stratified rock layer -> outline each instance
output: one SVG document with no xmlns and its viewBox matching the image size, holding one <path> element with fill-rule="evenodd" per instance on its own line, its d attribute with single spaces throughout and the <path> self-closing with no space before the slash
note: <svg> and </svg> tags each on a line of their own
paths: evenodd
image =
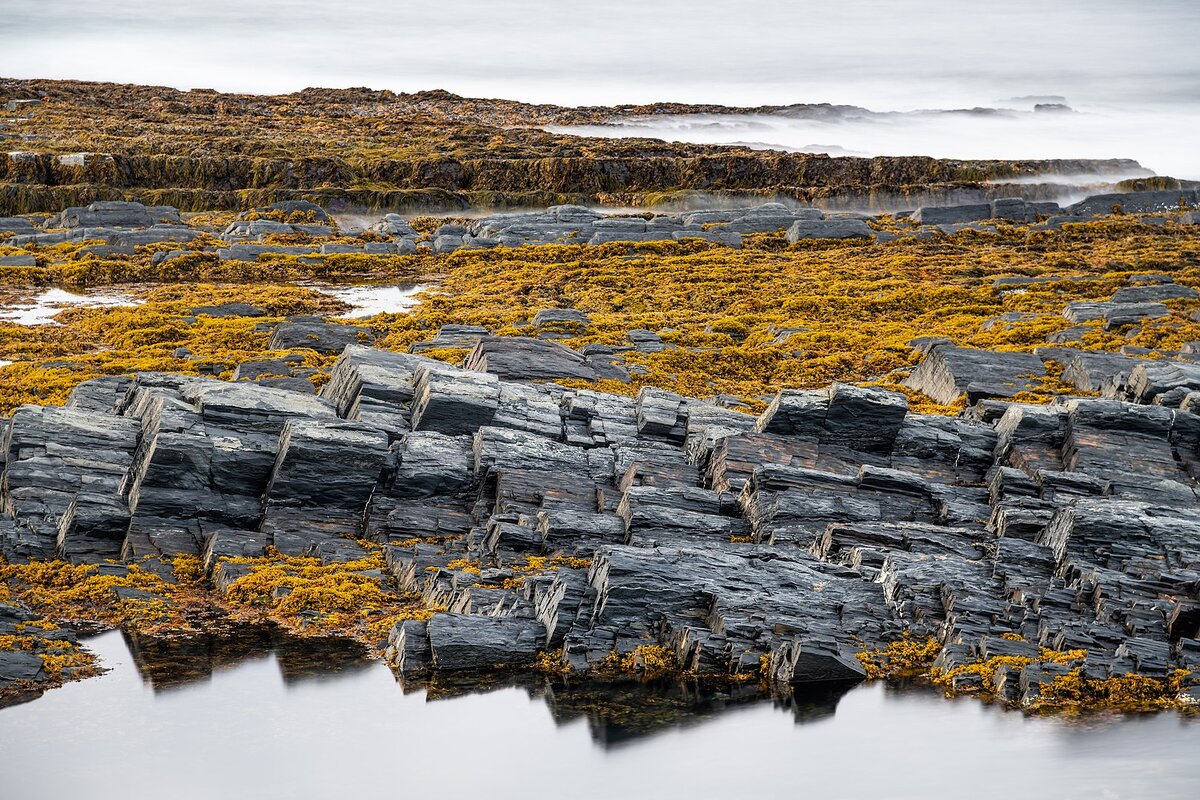
<svg viewBox="0 0 1200 800">
<path fill-rule="evenodd" d="M 1165 675 L 1174 668 L 1200 666 L 1200 519 L 1194 474 L 1200 459 L 1200 417 L 1187 410 L 1095 398 L 1067 399 L 1046 407 L 988 401 L 985 412 L 959 418 L 910 413 L 902 394 L 847 386 L 781 393 L 759 418 L 651 388 L 632 398 L 538 383 L 501 357 L 503 377 L 488 372 L 491 356 L 464 370 L 428 358 L 348 345 L 319 397 L 247 383 L 154 374 L 84 383 L 66 408 L 23 407 L 12 417 L 5 438 L 3 548 L 8 559 L 62 557 L 81 562 L 123 556 L 203 554 L 208 564 L 274 546 L 285 553 L 355 558 L 360 548 L 335 546 L 347 536 L 384 542 L 389 569 L 399 585 L 446 612 L 396 625 L 387 655 L 402 673 L 529 666 L 538 653 L 561 650 L 564 670 L 605 670 L 616 656 L 639 662 L 648 645 L 695 673 L 728 677 L 760 671 L 783 683 L 858 679 L 865 673 L 855 654 L 909 633 L 940 639 L 946 668 L 1015 649 L 1085 650 L 1088 676 Z M 1033 665 L 1016 685 L 1027 698 L 1055 671 Z"/>
</svg>

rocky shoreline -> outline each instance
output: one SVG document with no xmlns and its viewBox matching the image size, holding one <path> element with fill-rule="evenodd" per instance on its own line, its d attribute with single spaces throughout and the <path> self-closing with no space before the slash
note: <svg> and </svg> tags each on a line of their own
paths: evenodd
<svg viewBox="0 0 1200 800">
<path fill-rule="evenodd" d="M 1031 231 L 1052 230 L 1115 213 L 1136 214 L 1143 225 L 1196 224 L 1200 219 L 1196 212 L 1176 213 L 1200 205 L 1200 189 L 1094 195 L 1064 208 L 1053 202 L 1028 202 L 1016 197 L 956 206 L 931 206 L 884 216 L 824 211 L 794 204 L 768 203 L 749 207 L 667 214 L 606 213 L 581 206 L 555 206 L 543 211 L 506 213 L 465 220 L 450 220 L 419 233 L 404 216 L 389 213 L 368 226 L 342 230 L 323 208 L 307 201 L 284 201 L 242 214 L 222 229 L 184 223 L 177 208 L 120 201 L 104 201 L 65 209 L 56 215 L 0 217 L 0 244 L 20 248 L 94 242 L 75 257 L 133 256 L 138 246 L 177 243 L 179 248 L 157 248 L 152 260 L 154 266 L 194 253 L 212 254 L 217 260 L 255 262 L 262 256 L 295 256 L 314 260 L 333 255 L 411 255 L 420 251 L 448 254 L 460 249 L 637 242 L 670 242 L 697 239 L 740 249 L 745 237 L 783 232 L 788 244 L 809 240 L 860 239 L 887 242 L 906 237 L 921 239 L 967 231 L 994 232 L 1002 225 L 1021 226 Z M 0 257 L 0 266 L 34 266 L 33 253 Z M 279 244 L 278 239 L 335 239 L 324 243 Z M 898 229 L 883 227 L 894 222 L 906 226 Z M 1077 322 L 1093 318 L 1080 313 Z M 218 238 L 216 245 L 205 234 Z"/>
<path fill-rule="evenodd" d="M 441 91 L 399 95 L 384 91 L 311 89 L 278 98 L 84 82 L 0 79 L 0 137 L 9 153 L 0 159 L 0 214 L 42 213 L 102 201 L 137 201 L 192 211 L 237 210 L 289 200 L 306 200 L 348 212 L 468 210 L 472 208 L 523 208 L 570 204 L 647 207 L 695 207 L 700 204 L 796 201 L 836 210 L 885 209 L 986 201 L 1008 196 L 1055 201 L 1083 191 L 1115 191 L 1120 181 L 1152 175 L 1131 159 L 975 160 L 904 157 L 856 158 L 662 142 L 650 139 L 611 140 L 550 134 L 542 127 L 655 110 L 631 108 L 569 109 L 457 97 Z M 294 133 L 298 118 L 307 120 L 304 134 Z M 690 106 L 692 114 L 712 109 Z"/>
<path fill-rule="evenodd" d="M 109 625 L 150 619 L 158 632 L 188 634 L 183 603 L 295 610 L 294 625 L 330 632 L 361 607 L 353 635 L 379 650 L 402 676 L 533 669 L 588 678 L 677 675 L 784 687 L 923 674 L 951 692 L 980 693 L 1020 707 L 1188 707 L 1200 699 L 1200 562 L 1196 472 L 1200 456 L 1200 374 L 1192 350 L 1097 353 L 1066 334 L 1029 354 L 968 348 L 934 337 L 910 343 L 925 355 L 898 390 L 839 384 L 820 390 L 783 390 L 756 416 L 735 398 L 696 399 L 645 385 L 634 397 L 584 387 L 636 376 L 618 347 L 569 348 L 557 340 L 590 324 L 576 308 L 546 308 L 535 315 L 525 336 L 493 336 L 486 327 L 449 324 L 405 354 L 372 348 L 370 329 L 299 315 L 269 326 L 272 348 L 339 355 L 318 394 L 297 361 L 239 363 L 232 380 L 148 371 L 85 380 L 62 407 L 23 405 L 5 422 L 0 549 L 6 561 L 5 631 L 14 637 L 51 613 L 55 592 L 74 591 Z M 983 205 L 923 208 L 896 220 L 841 216 L 785 205 L 678 215 L 603 215 L 577 206 L 415 229 L 401 217 L 385 217 L 355 243 L 281 245 L 270 236 L 334 237 L 336 229 L 323 208 L 293 202 L 242 215 L 219 233 L 186 225 L 175 209 L 116 202 L 69 208 L 49 219 L 9 218 L 9 245 L 96 241 L 98 249 L 157 245 L 159 264 L 182 258 L 337 257 L 571 243 L 595 246 L 704 237 L 735 249 L 746 236 L 786 234 L 786 244 L 858 236 L 882 242 L 1024 227 L 1035 237 L 1119 211 L 1158 228 L 1195 225 L 1196 193 L 1181 189 L 1090 198 L 1065 209 L 1011 199 Z M 1141 273 L 1106 299 L 1068 302 L 1061 315 L 1077 327 L 1120 331 L 1155 320 L 1198 292 L 1168 276 Z M 10 688 L 65 679 L 85 660 L 32 672 L 60 634 L 38 632 L 36 639 L 12 641 L 0 676 Z M 1018 292 L 1069 276 L 997 278 L 993 292 Z M 912 396 L 965 407 L 957 417 L 911 410 Z M 654 331 L 629 331 L 630 352 L 668 348 Z M 1027 403 L 1025 394 L 1052 380 L 1065 388 L 1050 405 Z M 424 354 L 469 347 L 460 367 Z M 304 604 L 309 589 L 341 598 L 329 606 Z M 105 603 L 121 603 L 123 617 L 99 614 Z M 243 313 L 213 306 L 205 314 Z"/>
<path fill-rule="evenodd" d="M 75 562 L 201 556 L 219 591 L 245 574 L 236 559 L 274 549 L 287 556 L 315 555 L 324 564 L 360 560 L 367 550 L 350 538 L 382 543 L 390 578 L 437 613 L 395 624 L 386 655 L 401 673 L 529 667 L 550 658 L 573 674 L 672 669 L 727 679 L 762 678 L 785 684 L 865 678 L 869 666 L 855 656 L 909 637 L 938 639 L 937 665 L 958 690 L 985 689 L 1028 707 L 1059 679 L 1118 680 L 1134 675 L 1163 680 L 1198 666 L 1194 481 L 1187 467 L 1197 457 L 1200 419 L 1189 412 L 1101 399 L 1069 399 L 1048 407 L 989 402 L 964 419 L 909 413 L 903 395 L 842 385 L 826 391 L 784 392 L 758 417 L 650 389 L 633 399 L 508 380 L 426 359 L 350 345 L 320 399 L 273 388 L 158 375 L 83 383 L 65 408 L 23 408 L 12 417 L 6 435 L 4 551 L 10 561 L 58 556 Z"/>
</svg>

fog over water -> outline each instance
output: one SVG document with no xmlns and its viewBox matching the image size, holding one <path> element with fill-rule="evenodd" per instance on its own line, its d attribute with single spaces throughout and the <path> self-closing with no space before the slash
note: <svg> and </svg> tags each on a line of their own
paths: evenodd
<svg viewBox="0 0 1200 800">
<path fill-rule="evenodd" d="M 576 105 L 666 101 L 752 105 L 830 102 L 886 111 L 988 107 L 1026 108 L 1024 117 L 952 116 L 886 119 L 814 130 L 791 123 L 753 130 L 744 119 L 729 127 L 671 123 L 638 132 L 693 141 L 743 141 L 801 149 L 817 145 L 870 154 L 1023 158 L 1050 157 L 1132 157 L 1161 174 L 1200 179 L 1193 132 L 1200 117 L 1199 3 L 1194 0 L 1081 0 L 929 3 L 906 0 L 843 0 L 839 2 L 760 0 L 617 0 L 588 4 L 541 0 L 443 0 L 437 3 L 361 0 L 351 5 L 312 0 L 249 3 L 233 0 L 84 3 L 79 0 L 0 0 L 0 75 L 19 77 L 57 77 L 276 93 L 312 86 L 366 86 L 404 91 L 441 88 L 465 95 Z M 1064 96 L 1079 114 L 1034 116 L 1020 96 Z"/>
</svg>

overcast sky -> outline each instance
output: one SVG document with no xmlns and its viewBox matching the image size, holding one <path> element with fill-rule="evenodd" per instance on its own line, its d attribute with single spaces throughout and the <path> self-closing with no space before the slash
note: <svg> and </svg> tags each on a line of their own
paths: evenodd
<svg viewBox="0 0 1200 800">
<path fill-rule="evenodd" d="M 439 0 L 435 2 L 361 1 L 352 5 L 322 0 L 204 0 L 111 0 L 101 3 L 72 0 L 0 0 L 0 74 L 18 77 L 67 77 L 260 92 L 290 91 L 308 86 L 367 86 L 405 90 L 443 88 L 465 94 L 573 104 L 677 100 L 746 104 L 830 101 L 893 109 L 988 104 L 1016 94 L 1064 94 L 1077 103 L 1195 101 L 1200 93 L 1200 2 L 1193 0 L 958 0 L 948 3 L 900 0 L 737 0 L 606 0 L 587 4 L 562 0 Z"/>
</svg>

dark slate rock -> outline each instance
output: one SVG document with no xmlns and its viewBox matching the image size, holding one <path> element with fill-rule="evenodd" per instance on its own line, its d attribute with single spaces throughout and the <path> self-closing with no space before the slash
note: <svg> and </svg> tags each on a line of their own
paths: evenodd
<svg viewBox="0 0 1200 800">
<path fill-rule="evenodd" d="M 1183 298 L 1194 299 L 1200 296 L 1198 292 L 1193 288 L 1172 283 L 1156 283 L 1158 284 L 1125 287 L 1116 291 L 1110 300 L 1114 303 L 1156 303 L 1168 300 Z"/>
<path fill-rule="evenodd" d="M 920 207 L 912 214 L 911 219 L 915 222 L 925 225 L 960 224 L 990 219 L 993 215 L 992 205 L 987 203 L 937 207 Z"/>
<path fill-rule="evenodd" d="M 0 687 L 17 682 L 35 682 L 44 677 L 42 660 L 38 653 L 19 650 L 0 650 Z"/>
<path fill-rule="evenodd" d="M 458 614 L 439 614 L 428 622 L 427 631 L 432 667 L 444 671 L 485 670 L 497 668 L 530 666 L 545 643 L 545 628 L 534 619 L 503 617 L 498 618 Z"/>
<path fill-rule="evenodd" d="M 232 377 L 233 381 L 252 380 L 265 376 L 287 376 L 290 371 L 290 364 L 280 359 L 267 359 L 255 361 L 243 362 L 236 367 Z"/>
<path fill-rule="evenodd" d="M 969 403 L 982 398 L 1011 397 L 1020 392 L 1034 388 L 1046 373 L 1042 361 L 1036 355 L 1025 353 L 995 352 L 943 345 L 933 348 L 905 381 L 905 385 L 923 393 L 940 403 L 950 404 L 966 393 Z"/>
<path fill-rule="evenodd" d="M 411 353 L 419 353 L 426 350 L 441 348 L 474 348 L 482 338 L 490 335 L 488 329 L 482 326 L 449 324 L 441 327 L 433 339 L 423 342 L 414 343 L 409 349 Z"/>
<path fill-rule="evenodd" d="M 298 348 L 308 348 L 324 354 L 341 353 L 347 345 L 369 343 L 374 341 L 374 334 L 369 328 L 335 323 L 329 323 L 318 319 L 304 318 L 294 318 L 276 327 L 267 346 L 273 350 L 280 350 Z"/>
<path fill-rule="evenodd" d="M 558 378 L 569 378 L 595 381 L 599 376 L 583 355 L 555 342 L 525 337 L 482 337 L 463 364 L 468 369 L 491 373 L 508 380 L 552 380 Z"/>
<path fill-rule="evenodd" d="M 560 308 L 538 310 L 532 321 L 539 333 L 556 332 L 563 332 L 578 335 L 585 331 L 590 325 L 590 320 L 587 314 L 574 309 Z"/>
<path fill-rule="evenodd" d="M 1182 189 L 1178 190 L 1151 191 L 1095 195 L 1069 206 L 1064 210 L 1075 216 L 1086 217 L 1107 215 L 1119 211 L 1125 213 L 1151 213 L 1159 211 L 1176 211 L 1181 210 L 1182 205 L 1195 206 L 1200 200 L 1197 190 Z"/>
<path fill-rule="evenodd" d="M 227 317 L 261 317 L 266 316 L 266 311 L 259 307 L 244 303 L 235 302 L 226 304 L 198 306 L 189 309 L 189 313 L 196 316 L 203 315 L 222 318 Z"/>
<path fill-rule="evenodd" d="M 435 366 L 422 366 L 417 369 L 413 380 L 412 425 L 414 430 L 431 431 L 451 435 L 470 433 L 491 422 L 499 406 L 500 398 L 500 381 L 495 375 Z"/>
<path fill-rule="evenodd" d="M 36 230 L 32 223 L 29 219 L 22 217 L 0 217 L 0 233 L 13 233 L 29 235 L 34 234 Z"/>
<path fill-rule="evenodd" d="M 828 220 L 799 220 L 793 223 L 787 230 L 787 240 L 791 243 L 795 243 L 805 239 L 838 239 L 859 238 L 868 239 L 873 237 L 876 233 L 864 221 L 852 219 L 830 219 Z"/>
<path fill-rule="evenodd" d="M 145 206 L 141 203 L 120 201 L 98 201 L 86 207 L 72 207 L 63 210 L 57 219 L 58 226 L 70 228 L 86 228 L 106 226 L 135 227 L 148 227 L 160 222 L 179 223 L 178 210 L 167 206 Z"/>
</svg>

